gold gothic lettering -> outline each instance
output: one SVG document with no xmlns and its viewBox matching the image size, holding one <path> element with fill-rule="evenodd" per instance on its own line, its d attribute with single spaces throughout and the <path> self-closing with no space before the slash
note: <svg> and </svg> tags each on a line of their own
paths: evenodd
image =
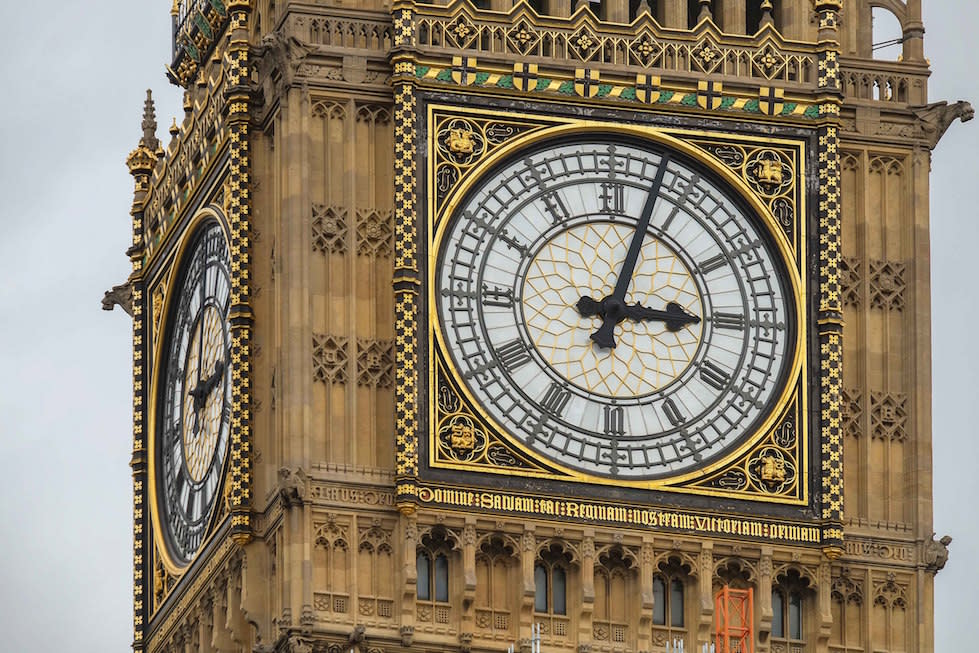
<svg viewBox="0 0 979 653">
<path fill-rule="evenodd" d="M 712 535 L 733 535 L 778 541 L 820 543 L 820 532 L 817 527 L 726 517 L 721 518 L 670 511 L 661 511 L 586 502 L 565 501 L 489 492 L 478 492 L 448 488 L 419 488 L 418 497 L 424 503 L 467 508 L 476 507 L 487 510 L 533 515 L 554 516 L 652 528 L 663 528 Z"/>
</svg>

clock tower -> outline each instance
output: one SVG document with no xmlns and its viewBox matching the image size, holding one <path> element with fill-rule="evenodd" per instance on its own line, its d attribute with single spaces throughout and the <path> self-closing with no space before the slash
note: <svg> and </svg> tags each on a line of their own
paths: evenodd
<svg viewBox="0 0 979 653">
<path fill-rule="evenodd" d="M 446 0 L 174 0 L 171 82 L 184 88 L 184 113 L 161 144 L 148 97 L 140 143 L 127 160 L 135 185 L 129 290 L 134 324 L 134 647 L 136 651 L 478 653 L 540 647 L 570 653 L 658 653 L 713 644 L 721 651 L 793 653 L 932 652 L 933 575 L 946 563 L 948 538 L 936 542 L 932 529 L 928 200 L 930 153 L 952 121 L 973 117 L 968 104 L 928 103 L 920 0 Z M 899 61 L 875 60 L 873 16 L 883 10 L 901 25 Z"/>
</svg>

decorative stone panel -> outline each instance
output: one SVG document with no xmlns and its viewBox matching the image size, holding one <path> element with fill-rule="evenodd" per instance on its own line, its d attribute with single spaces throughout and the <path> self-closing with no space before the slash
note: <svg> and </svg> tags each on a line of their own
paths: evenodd
<svg viewBox="0 0 979 653">
<path fill-rule="evenodd" d="M 358 339 L 358 385 L 379 388 L 387 388 L 392 387 L 394 374 L 393 358 L 393 342 L 389 340 Z"/>
<path fill-rule="evenodd" d="M 393 237 L 392 210 L 358 209 L 356 219 L 357 253 L 361 255 L 387 258 L 391 256 L 393 247 Z"/>
<path fill-rule="evenodd" d="M 347 363 L 348 359 L 347 346 L 347 338 L 322 334 L 313 334 L 313 373 L 315 381 L 333 384 L 344 384 L 347 380 Z"/>
<path fill-rule="evenodd" d="M 871 397 L 871 432 L 873 438 L 880 439 L 902 441 L 907 439 L 907 395 L 903 393 L 872 392 Z"/>
<path fill-rule="evenodd" d="M 907 589 L 906 585 L 897 582 L 895 574 L 889 573 L 885 579 L 874 583 L 874 605 L 880 606 L 889 609 L 906 609 L 907 605 Z"/>
<path fill-rule="evenodd" d="M 870 302 L 872 307 L 887 310 L 896 310 L 901 311 L 905 308 L 906 300 L 906 264 L 894 262 L 870 260 Z"/>
<path fill-rule="evenodd" d="M 312 208 L 313 216 L 312 226 L 313 236 L 313 249 L 317 252 L 343 254 L 346 250 L 347 212 L 346 208 L 321 204 L 314 204 Z"/>
</svg>

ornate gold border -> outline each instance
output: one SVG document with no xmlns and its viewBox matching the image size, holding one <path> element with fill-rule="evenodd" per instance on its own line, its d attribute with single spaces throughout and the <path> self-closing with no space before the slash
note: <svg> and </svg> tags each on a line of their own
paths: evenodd
<svg viewBox="0 0 979 653">
<path fill-rule="evenodd" d="M 226 219 L 213 208 L 206 208 L 196 213 L 180 237 L 171 264 L 164 306 L 160 316 L 161 330 L 154 335 L 152 346 L 154 362 L 147 399 L 148 409 L 148 445 L 147 450 L 148 472 L 148 502 L 151 518 L 154 549 L 167 572 L 174 576 L 181 576 L 193 560 L 182 566 L 171 557 L 162 534 L 163 530 L 158 509 L 156 468 L 157 412 L 157 400 L 163 368 L 159 363 L 165 345 L 163 336 L 170 319 L 170 315 L 179 299 L 177 284 L 180 280 L 180 273 L 183 268 L 187 251 L 204 225 L 210 222 L 219 224 L 227 243 L 230 233 Z M 216 510 L 208 527 L 209 532 L 202 541 L 199 551 L 204 548 L 214 528 L 214 519 L 220 511 Z M 221 478 L 226 478 L 227 469 Z"/>
<path fill-rule="evenodd" d="M 823 524 L 823 552 L 829 559 L 838 559 L 843 553 L 843 466 L 842 405 L 843 353 L 842 342 L 843 326 L 840 271 L 842 253 L 840 207 L 840 111 L 842 104 L 842 90 L 839 59 L 841 55 L 838 37 L 838 24 L 843 0 L 815 0 L 815 8 L 819 23 L 819 72 L 817 84 L 821 99 L 818 155 L 819 191 L 819 311 L 817 317 L 820 351 L 821 499 L 820 514 Z"/>
<path fill-rule="evenodd" d="M 396 382 L 395 410 L 396 450 L 396 492 L 401 512 L 413 513 L 417 494 L 419 421 L 418 416 L 418 396 L 419 388 L 417 315 L 420 282 L 418 264 L 418 237 L 415 219 L 417 156 L 415 115 L 417 102 L 413 59 L 403 51 L 411 46 L 415 22 L 413 0 L 395 0 L 392 12 L 394 31 L 394 47 L 392 59 L 394 96 L 395 100 L 394 135 L 395 200 L 394 207 L 395 234 L 394 291 L 395 298 Z"/>
<path fill-rule="evenodd" d="M 238 545 L 244 545 L 252 539 L 251 507 L 252 475 L 251 392 L 251 337 L 253 327 L 251 257 L 251 215 L 252 205 L 250 172 L 251 156 L 249 147 L 250 131 L 250 48 L 248 39 L 249 23 L 252 4 L 249 0 L 229 0 L 228 5 L 230 16 L 230 39 L 224 62 L 227 72 L 226 104 L 225 108 L 229 130 L 229 174 L 224 190 L 224 206 L 230 226 L 229 243 L 232 287 L 230 317 L 231 345 L 232 405 L 230 444 L 230 469 L 226 496 L 231 517 L 231 537 Z"/>
<path fill-rule="evenodd" d="M 749 439 L 739 447 L 708 467 L 667 479 L 652 481 L 623 481 L 591 476 L 548 462 L 547 466 L 557 472 L 536 471 L 534 475 L 593 484 L 677 491 L 688 493 L 746 498 L 744 494 L 690 486 L 691 482 L 708 476 L 745 456 L 776 428 L 792 398 L 796 396 L 802 407 L 799 424 L 801 433 L 809 434 L 806 406 L 808 399 L 806 391 L 808 371 L 803 365 L 806 353 L 808 315 L 805 309 L 806 285 L 805 267 L 806 251 L 805 193 L 800 193 L 799 221 L 800 241 L 795 248 L 763 199 L 724 164 L 705 155 L 703 150 L 683 139 L 715 137 L 731 140 L 732 135 L 682 129 L 624 126 L 608 122 L 548 118 L 545 122 L 555 122 L 559 125 L 532 131 L 528 135 L 511 140 L 495 149 L 471 168 L 436 216 L 434 211 L 428 211 L 429 254 L 428 289 L 434 288 L 434 259 L 449 215 L 486 170 L 514 152 L 536 143 L 570 134 L 599 132 L 624 134 L 666 144 L 701 162 L 738 190 L 767 225 L 789 270 L 799 325 L 788 381 L 773 410 L 758 430 L 758 435 Z M 437 417 L 435 395 L 437 387 L 435 348 L 446 351 L 437 322 L 434 302 L 429 302 L 430 341 L 428 366 L 429 462 L 430 466 L 515 475 L 527 474 L 527 469 L 503 470 L 465 464 L 446 464 L 435 459 Z M 802 496 L 789 498 L 753 493 L 750 498 L 764 501 L 802 505 L 807 504 L 809 483 L 808 446 L 802 446 L 801 470 L 797 476 Z M 458 378 L 454 378 L 456 389 L 492 433 L 505 433 L 482 409 Z M 803 140 L 763 139 L 741 136 L 734 139 L 746 143 L 773 146 L 783 145 L 799 149 L 801 161 L 805 161 L 805 144 Z M 432 104 L 428 109 L 428 153 L 437 152 L 435 111 L 452 112 L 452 107 Z M 435 155 L 429 155 L 428 206 L 436 206 L 433 167 L 437 165 Z M 530 121 L 535 118 L 526 114 L 471 110 L 459 115 L 481 114 Z M 506 438 L 525 460 L 535 460 L 538 456 L 520 443 Z M 794 171 L 796 179 L 802 179 L 798 171 Z"/>
</svg>

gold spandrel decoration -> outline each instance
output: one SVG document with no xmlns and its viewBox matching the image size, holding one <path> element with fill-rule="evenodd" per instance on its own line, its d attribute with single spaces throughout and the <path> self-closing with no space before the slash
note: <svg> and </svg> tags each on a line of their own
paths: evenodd
<svg viewBox="0 0 979 653">
<path fill-rule="evenodd" d="M 435 130 L 435 206 L 433 210 L 436 216 L 440 213 L 445 201 L 468 171 L 511 139 L 548 126 L 542 122 L 533 122 L 529 120 L 467 117 L 459 115 L 436 114 L 434 118 Z"/>
<path fill-rule="evenodd" d="M 527 471 L 545 469 L 510 446 L 487 426 L 456 390 L 443 364 L 440 360 L 437 364 L 436 384 L 438 389 L 435 404 L 435 433 L 432 443 L 435 462 L 463 464 L 468 468 L 484 468 L 488 471 L 497 470 L 520 470 Z"/>
<path fill-rule="evenodd" d="M 805 444 L 799 433 L 798 427 L 800 416 L 797 398 L 787 409 L 771 431 L 748 452 L 724 468 L 705 478 L 688 483 L 684 487 L 697 487 L 717 489 L 736 496 L 741 495 L 745 498 L 762 496 L 792 498 L 800 498 L 803 491 L 801 484 L 803 466 L 801 458 Z"/>
<path fill-rule="evenodd" d="M 800 169 L 798 153 L 787 148 L 763 147 L 703 140 L 693 140 L 696 144 L 737 173 L 754 192 L 766 203 L 793 246 L 796 246 L 797 224 L 800 186 L 797 181 Z"/>
<path fill-rule="evenodd" d="M 157 549 L 154 545 L 153 550 L 155 562 L 154 561 L 152 576 L 152 606 L 150 610 L 150 614 L 154 614 L 164 602 L 179 580 L 181 576 L 170 574 L 160 557 Z"/>
<path fill-rule="evenodd" d="M 152 316 L 153 332 L 158 338 L 160 334 L 160 320 L 166 295 L 165 290 L 166 282 L 161 282 L 154 290 L 152 296 Z"/>
</svg>

